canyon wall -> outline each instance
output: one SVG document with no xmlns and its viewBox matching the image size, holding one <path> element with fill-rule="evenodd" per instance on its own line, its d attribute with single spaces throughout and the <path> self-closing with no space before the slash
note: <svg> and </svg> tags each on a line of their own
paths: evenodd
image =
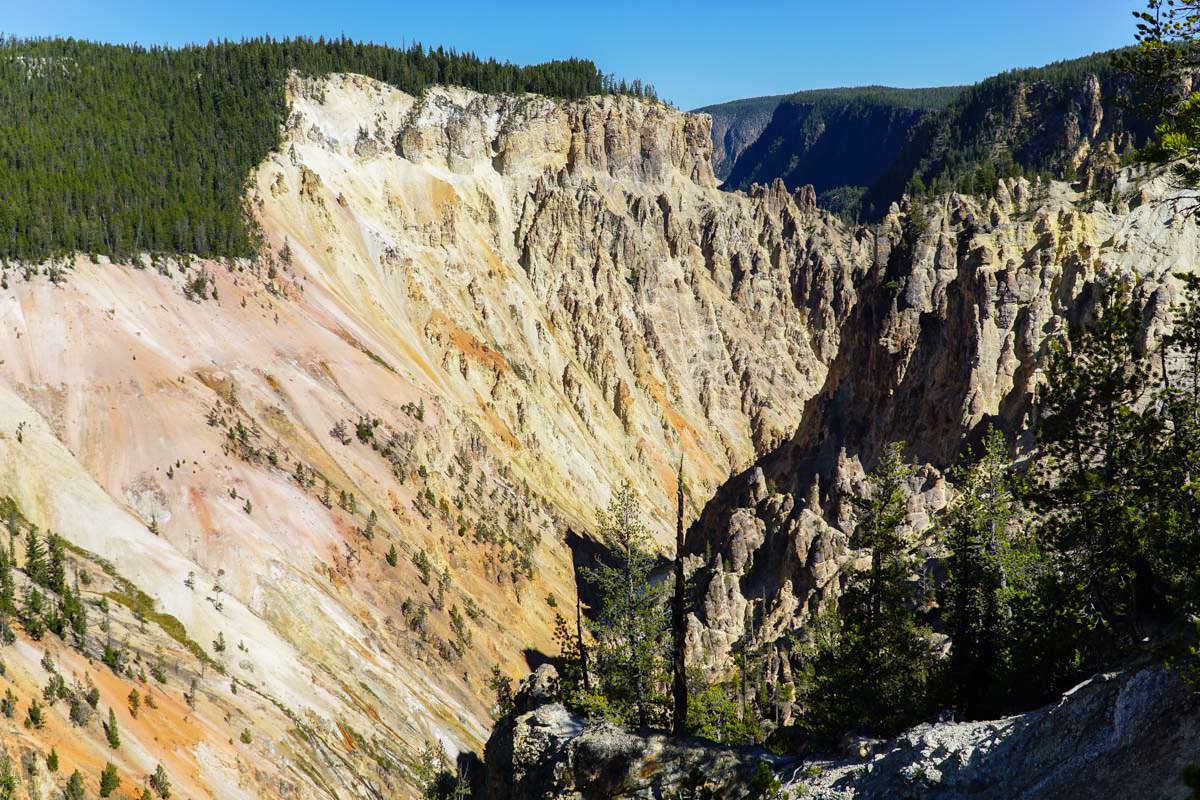
<svg viewBox="0 0 1200 800">
<path fill-rule="evenodd" d="M 599 97 L 573 102 L 434 89 L 417 98 L 357 75 L 291 80 L 284 145 L 251 175 L 246 206 L 260 223 L 264 255 L 249 262 L 146 257 L 128 265 L 75 260 L 6 270 L 0 304 L 0 498 L 10 498 L 15 530 L 54 530 L 65 538 L 92 621 L 79 648 L 22 634 L 3 656 L 22 709 L 55 670 L 82 684 L 93 682 L 121 720 L 123 747 L 110 749 L 98 721 L 74 726 L 59 702 L 42 729 L 0 718 L 13 762 L 53 746 L 91 782 L 108 759 L 136 786 L 162 762 L 180 794 L 232 797 L 405 796 L 422 779 L 425 742 L 452 755 L 480 750 L 491 724 L 492 668 L 515 678 L 556 650 L 553 621 L 575 602 L 574 567 L 614 486 L 630 481 L 664 555 L 669 553 L 676 466 L 682 456 L 694 526 L 687 541 L 701 597 L 690 626 L 697 658 L 716 671 L 747 634 L 771 641 L 799 628 L 849 559 L 836 498 L 886 440 L 905 438 L 926 467 L 913 512 L 914 532 L 947 497 L 937 470 L 988 419 L 1019 427 L 1036 383 L 1037 357 L 1065 320 L 1086 313 L 1092 284 L 1101 273 L 1147 274 L 1153 283 L 1195 260 L 1196 228 L 1157 199 L 1169 193 L 1161 183 L 1122 184 L 1112 202 L 1090 204 L 1066 186 L 1006 182 L 992 199 L 943 198 L 918 215 L 897 207 L 879 228 L 850 228 L 817 209 L 811 188 L 720 192 L 712 172 L 708 119 L 630 97 Z M 135 717 L 126 698 L 134 688 L 159 700 Z"/>
<path fill-rule="evenodd" d="M 59 743 L 64 775 L 78 767 L 90 784 L 112 758 L 129 786 L 164 764 L 178 794 L 234 796 L 402 796 L 420 782 L 425 742 L 451 754 L 479 750 L 491 725 L 492 667 L 515 678 L 556 648 L 552 634 L 556 609 L 574 603 L 573 545 L 585 540 L 615 484 L 630 480 L 661 543 L 669 540 L 675 468 L 682 455 L 694 515 L 718 485 L 791 436 L 838 350 L 838 318 L 871 240 L 824 218 L 805 194 L 724 195 L 712 178 L 707 120 L 626 96 L 567 102 L 436 89 L 417 99 L 360 76 L 292 80 L 284 145 L 251 176 L 246 207 L 260 222 L 264 256 L 249 262 L 147 256 L 127 265 L 75 259 L 6 269 L 0 304 L 1 497 L 10 498 L 17 563 L 30 528 L 64 536 L 90 617 L 76 650 L 52 635 L 35 642 L 21 632 L 7 671 L 20 710 L 52 674 L 100 687 L 100 706 L 119 714 L 124 745 L 113 753 L 97 719 L 73 726 L 64 700 L 49 708 L 44 729 L 2 719 L 14 764 Z M 126 697 L 133 689 L 158 701 L 135 717 Z"/>
</svg>

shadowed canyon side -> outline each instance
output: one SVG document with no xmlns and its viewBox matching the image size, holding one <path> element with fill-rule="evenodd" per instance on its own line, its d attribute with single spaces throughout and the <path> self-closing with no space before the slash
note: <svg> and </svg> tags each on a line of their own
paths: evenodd
<svg viewBox="0 0 1200 800">
<path fill-rule="evenodd" d="M 1033 448 L 1034 404 L 1051 344 L 1094 315 L 1102 286 L 1114 280 L 1137 287 L 1136 299 L 1144 310 L 1143 337 L 1150 342 L 1161 338 L 1180 289 L 1179 274 L 1194 274 L 1200 249 L 1200 229 L 1186 211 L 1192 193 L 1177 190 L 1169 179 L 1125 172 L 1114 186 L 1111 203 L 1091 202 L 1064 183 L 1035 186 L 1023 179 L 1003 181 L 992 197 L 947 196 L 924 206 L 919 216 L 897 208 L 884 221 L 874 267 L 863 273 L 853 311 L 844 322 L 840 354 L 830 363 L 826 385 L 812 397 L 794 436 L 719 489 L 689 533 L 687 552 L 715 556 L 697 561 L 697 613 L 688 632 L 697 658 L 711 668 L 730 669 L 733 648 L 751 646 L 772 652 L 768 673 L 783 686 L 794 682 L 784 654 L 814 615 L 840 593 L 852 568 L 863 566 L 866 553 L 848 546 L 854 525 L 851 503 L 888 442 L 902 442 L 920 468 L 908 483 L 907 533 L 914 548 L 925 555 L 925 570 L 938 569 L 946 550 L 931 529 L 936 513 L 945 509 L 953 493 L 943 472 L 992 425 L 1015 437 L 1020 452 Z"/>
<path fill-rule="evenodd" d="M 712 118 L 711 135 L 713 142 L 712 162 L 715 176 L 725 182 L 739 156 L 756 141 L 770 122 L 777 107 L 786 96 L 778 95 L 740 100 L 698 108 L 694 112 L 707 114 Z"/>
<path fill-rule="evenodd" d="M 1154 125 L 1134 111 L 1142 91 L 1120 64 L 1122 51 L 1108 51 L 1044 66 L 1003 72 L 971 86 L 904 89 L 877 86 L 805 91 L 791 95 L 740 100 L 699 109 L 713 115 L 714 164 L 728 189 L 743 189 L 781 179 L 792 191 L 809 183 L 815 187 L 819 206 L 852 218 L 874 223 L 885 218 L 891 205 L 906 195 L 940 195 L 954 190 L 968 194 L 991 193 L 998 178 L 1034 177 L 1080 180 L 1085 187 L 1104 190 L 1115 177 L 1124 157 L 1148 141 Z"/>
<path fill-rule="evenodd" d="M 31 529 L 63 536 L 92 612 L 83 645 L 91 664 L 56 642 L 21 641 L 8 675 L 31 692 L 53 675 L 99 687 L 101 706 L 119 709 L 124 745 L 117 765 L 128 785 L 143 783 L 161 762 L 180 794 L 235 796 L 404 796 L 420 776 L 422 742 L 433 741 L 453 752 L 479 750 L 491 724 L 490 668 L 515 676 L 528 668 L 524 653 L 553 652 L 551 597 L 574 597 L 568 530 L 588 531 L 614 483 L 625 478 L 639 489 L 663 545 L 671 528 L 675 465 L 681 453 L 697 505 L 728 477 L 791 436 L 839 350 L 840 321 L 850 312 L 856 265 L 868 262 L 873 242 L 818 213 L 807 194 L 724 194 L 714 187 L 707 120 L 626 96 L 567 102 L 435 88 L 418 99 L 364 77 L 291 80 L 284 145 L 253 174 L 247 204 L 262 226 L 270 256 L 250 263 L 149 257 L 130 265 L 86 260 L 11 284 L 0 302 L 3 477 L 16 552 Z M 49 728 L 13 728 L 5 743 L 14 763 L 56 742 L 63 760 L 91 777 L 111 755 L 97 724 L 75 737 L 61 703 L 46 710 Z M 155 710 L 130 705 L 133 691 L 157 698 Z"/>
</svg>

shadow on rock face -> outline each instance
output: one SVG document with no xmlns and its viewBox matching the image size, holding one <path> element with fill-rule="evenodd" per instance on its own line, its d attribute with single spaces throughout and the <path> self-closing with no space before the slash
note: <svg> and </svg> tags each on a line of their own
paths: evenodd
<svg viewBox="0 0 1200 800">
<path fill-rule="evenodd" d="M 525 648 L 523 654 L 527 665 L 530 672 L 533 672 L 543 665 L 547 664 L 558 667 L 558 658 L 548 655 L 534 648 Z"/>
</svg>

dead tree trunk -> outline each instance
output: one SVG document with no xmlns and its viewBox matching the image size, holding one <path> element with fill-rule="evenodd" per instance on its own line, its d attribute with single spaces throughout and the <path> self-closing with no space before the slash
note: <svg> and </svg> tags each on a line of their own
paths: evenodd
<svg viewBox="0 0 1200 800">
<path fill-rule="evenodd" d="M 672 626 L 674 650 L 673 679 L 673 696 L 674 702 L 673 729 L 674 735 L 681 735 L 685 733 L 687 723 L 688 703 L 688 692 L 686 671 L 685 612 L 686 589 L 684 563 L 684 502 L 683 459 L 681 455 L 677 478 L 677 501 L 676 550 L 674 566 L 674 577 L 675 581 L 672 614 Z"/>
<path fill-rule="evenodd" d="M 584 642 L 582 620 L 581 604 L 578 586 L 578 576 L 576 576 L 576 619 L 577 649 L 578 653 L 583 686 L 585 691 L 590 694 L 591 690 L 587 655 L 587 651 Z"/>
</svg>

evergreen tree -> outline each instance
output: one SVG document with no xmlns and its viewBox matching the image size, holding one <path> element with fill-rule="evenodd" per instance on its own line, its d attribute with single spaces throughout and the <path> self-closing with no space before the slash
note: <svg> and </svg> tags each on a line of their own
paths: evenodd
<svg viewBox="0 0 1200 800">
<path fill-rule="evenodd" d="M 40 639 L 44 632 L 45 626 L 42 615 L 44 610 L 44 598 L 36 587 L 32 585 L 28 585 L 25 590 L 25 598 L 21 616 L 21 623 L 28 635 L 35 640 Z"/>
<path fill-rule="evenodd" d="M 668 708 L 665 690 L 668 672 L 667 620 L 664 587 L 651 581 L 655 560 L 650 550 L 651 540 L 640 519 L 640 512 L 632 487 L 626 482 L 614 494 L 607 510 L 601 513 L 600 538 L 608 549 L 611 563 L 602 563 L 584 573 L 597 590 L 595 616 L 588 624 L 596 645 L 592 649 L 593 665 L 600 693 L 607 699 L 614 715 L 642 726 L 664 723 Z"/>
<path fill-rule="evenodd" d="M 1187 618 L 1200 612 L 1200 451 L 1200 276 L 1181 273 L 1178 277 L 1184 285 L 1183 301 L 1173 309 L 1172 332 L 1164 339 L 1162 359 L 1165 385 L 1156 405 L 1164 419 L 1166 438 L 1146 472 L 1154 498 L 1148 513 L 1149 572 L 1160 582 L 1161 595 L 1145 591 L 1150 609 L 1175 618 Z"/>
<path fill-rule="evenodd" d="M 171 787 L 168 775 L 162 765 L 158 764 L 154 772 L 149 777 L 149 783 L 159 797 L 163 800 L 167 800 L 171 795 Z"/>
<path fill-rule="evenodd" d="M 41 585 L 45 585 L 47 573 L 45 548 L 35 528 L 30 527 L 27 536 L 25 556 L 25 571 L 30 580 Z"/>
<path fill-rule="evenodd" d="M 870 567 L 853 571 L 835 612 L 821 619 L 817 645 L 813 654 L 802 724 L 816 737 L 829 742 L 846 729 L 859 728 L 882 734 L 895 733 L 919 719 L 927 707 L 927 686 L 933 662 L 928 630 L 919 624 L 912 606 L 915 594 L 910 581 L 913 568 L 902 533 L 906 523 L 907 481 L 914 469 L 903 460 L 901 444 L 888 445 L 870 479 L 866 497 L 853 500 L 858 518 L 850 543 L 870 552 Z"/>
<path fill-rule="evenodd" d="M 99 793 L 101 798 L 106 798 L 112 795 L 120 785 L 121 781 L 116 768 L 111 762 L 107 762 L 101 774 L 100 781 L 100 788 Z"/>
<path fill-rule="evenodd" d="M 554 636 L 560 654 L 557 660 L 559 675 L 559 692 L 562 702 L 577 713 L 590 718 L 606 715 L 608 710 L 603 696 L 593 691 L 588 660 L 588 652 L 584 640 L 584 617 L 578 587 L 581 575 L 577 572 L 576 576 L 575 609 L 575 624 L 571 626 L 561 613 L 556 611 Z"/>
<path fill-rule="evenodd" d="M 1034 471 L 1030 497 L 1042 513 L 1041 536 L 1059 553 L 1059 569 L 1066 583 L 1061 594 L 1073 598 L 1083 624 L 1092 633 L 1083 648 L 1084 660 L 1098 661 L 1114 648 L 1140 640 L 1137 617 L 1144 589 L 1154 583 L 1147 557 L 1148 528 L 1146 482 L 1163 437 L 1163 420 L 1147 407 L 1153 392 L 1149 361 L 1141 343 L 1141 317 L 1126 288 L 1101 288 L 1093 321 L 1083 326 L 1073 326 L 1066 341 L 1053 347 L 1046 369 L 1046 382 L 1040 405 L 1039 460 Z"/>
<path fill-rule="evenodd" d="M 104 726 L 107 741 L 111 749 L 116 749 L 120 747 L 120 738 L 118 724 L 116 719 L 114 710 L 110 707 L 107 721 Z"/>
<path fill-rule="evenodd" d="M 19 532 L 19 520 L 15 505 L 10 507 L 6 516 L 6 528 L 9 535 L 8 550 L 8 554 L 10 562 L 14 567 L 16 566 L 15 545 L 16 538 Z"/>
<path fill-rule="evenodd" d="M 17 779 L 13 772 L 9 758 L 6 753 L 0 753 L 0 800 L 14 800 L 17 783 Z"/>
<path fill-rule="evenodd" d="M 87 610 L 77 590 L 73 590 L 68 586 L 64 586 L 60 603 L 60 615 L 68 622 L 77 646 L 81 645 L 85 642 L 87 630 Z"/>
<path fill-rule="evenodd" d="M 65 556 L 63 540 L 57 534 L 52 532 L 47 536 L 48 552 L 45 580 L 48 588 L 60 594 L 64 591 L 65 583 Z"/>
<path fill-rule="evenodd" d="M 27 710 L 26 727 L 37 730 L 42 728 L 44 724 L 44 719 L 42 707 L 36 697 L 31 699 L 29 707 Z"/>
<path fill-rule="evenodd" d="M 585 664 L 585 657 L 576 633 L 562 614 L 556 611 L 554 637 L 559 649 L 559 653 L 556 664 L 559 675 L 559 694 L 562 701 L 568 708 L 586 717 L 603 716 L 607 711 L 602 697 L 592 695 Z"/>
<path fill-rule="evenodd" d="M 1154 140 L 1140 154 L 1150 162 L 1169 163 L 1173 174 L 1184 186 L 1195 187 L 1200 185 L 1200 91 L 1184 92 L 1183 87 L 1193 87 L 1192 75 L 1200 64 L 1200 0 L 1148 0 L 1147 9 L 1133 14 L 1137 20 L 1136 48 L 1121 55 L 1119 63 L 1135 77 L 1140 89 L 1138 105 L 1143 113 L 1157 123 Z M 1194 213 L 1198 208 L 1194 204 L 1190 210 Z"/>
<path fill-rule="evenodd" d="M 957 494 L 943 524 L 942 536 L 949 550 L 949 568 L 945 590 L 946 618 L 952 643 L 947 672 L 950 705 L 970 719 L 987 718 L 998 710 L 1009 663 L 1009 626 L 1012 615 L 1007 595 L 1015 589 L 1022 576 L 1013 572 L 1022 568 L 1014 522 L 1016 510 L 1004 436 L 992 427 L 985 437 L 979 459 L 969 465 L 955 470 L 952 475 Z"/>
<path fill-rule="evenodd" d="M 685 539 L 684 530 L 684 499 L 683 460 L 681 456 L 677 473 L 676 549 L 674 560 L 674 583 L 672 603 L 673 675 L 673 733 L 678 736 L 684 733 L 687 727 L 689 694 L 686 670 L 686 580 L 684 564 Z"/>
<path fill-rule="evenodd" d="M 85 788 L 82 774 L 76 769 L 69 777 L 64 789 L 64 800 L 85 800 Z"/>
<path fill-rule="evenodd" d="M 15 584 L 12 572 L 12 563 L 7 553 L 0 549 L 0 619 L 16 612 Z"/>
<path fill-rule="evenodd" d="M 689 699 L 687 729 L 692 733 L 722 744 L 741 745 L 754 743 L 757 739 L 758 727 L 756 719 L 752 720 L 743 713 L 737 698 L 738 689 L 725 683 L 716 683 L 694 691 Z M 691 682 L 692 687 L 704 685 L 697 675 Z"/>
</svg>

